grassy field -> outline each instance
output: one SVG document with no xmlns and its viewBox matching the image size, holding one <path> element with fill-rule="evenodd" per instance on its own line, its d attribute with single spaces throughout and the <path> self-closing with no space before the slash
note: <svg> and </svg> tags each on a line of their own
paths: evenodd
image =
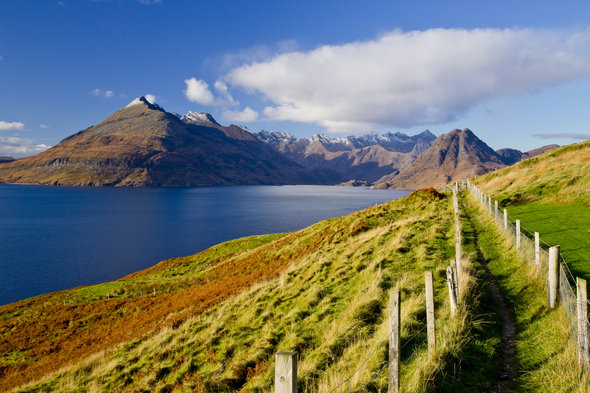
<svg viewBox="0 0 590 393">
<path fill-rule="evenodd" d="M 590 140 L 586 142 L 563 146 L 496 172 L 487 174 L 474 181 L 474 184 L 508 210 L 508 214 L 514 219 L 520 219 L 522 226 L 531 232 L 529 236 L 534 236 L 534 232 L 539 232 L 542 240 L 551 245 L 560 245 L 562 253 L 574 274 L 586 279 L 590 279 Z"/>
<path fill-rule="evenodd" d="M 504 243 L 489 220 L 472 205 L 462 217 L 465 273 L 462 279 L 462 301 L 457 318 L 450 318 L 445 270 L 454 254 L 453 203 L 435 192 L 421 190 L 408 197 L 320 223 L 294 233 L 250 237 L 224 243 L 196 255 L 164 261 L 151 268 L 110 283 L 53 293 L 0 307 L 0 389 L 23 392 L 67 391 L 168 392 L 264 392 L 273 390 L 274 354 L 280 350 L 298 351 L 298 389 L 306 393 L 328 393 L 352 376 L 337 392 L 365 389 L 370 392 L 387 390 L 387 371 L 372 377 L 387 364 L 388 294 L 392 288 L 402 291 L 402 345 L 401 379 L 403 392 L 467 392 L 494 391 L 500 367 L 501 323 L 482 269 L 475 261 L 478 248 L 484 252 L 514 313 L 518 328 L 518 391 L 577 391 L 581 385 L 565 317 L 558 311 L 547 311 L 542 280 L 522 265 L 514 251 L 506 252 Z M 426 353 L 424 271 L 434 272 L 437 327 L 437 351 L 432 357 Z"/>
<path fill-rule="evenodd" d="M 519 375 L 514 387 L 516 391 L 537 392 L 587 392 L 588 380 L 583 377 L 577 363 L 577 350 L 571 337 L 569 323 L 562 308 L 549 310 L 547 306 L 547 291 L 544 284 L 544 278 L 534 269 L 522 262 L 516 251 L 511 244 L 499 230 L 489 214 L 470 196 L 467 216 L 472 217 L 473 229 L 478 232 L 479 245 L 490 269 L 496 278 L 503 296 L 507 301 L 516 325 L 516 356 Z"/>
<path fill-rule="evenodd" d="M 551 245 L 560 245 L 562 253 L 574 275 L 590 281 L 590 207 L 583 205 L 544 203 L 527 203 L 508 207 L 509 214 L 514 218 L 520 219 L 523 227 L 533 232 L 539 232 L 541 239 Z"/>
<path fill-rule="evenodd" d="M 0 335 L 6 348 L 0 361 L 3 369 L 0 381 L 3 388 L 42 378 L 18 391 L 270 391 L 273 384 L 274 354 L 279 350 L 299 351 L 299 386 L 305 392 L 328 392 L 348 377 L 388 335 L 388 290 L 395 288 L 402 291 L 403 342 L 418 334 L 403 351 L 402 383 L 406 392 L 432 390 L 435 381 L 450 387 L 452 378 L 459 375 L 474 386 L 488 386 L 491 374 L 480 373 L 491 355 L 490 348 L 464 347 L 470 330 L 481 329 L 466 310 L 478 306 L 478 297 L 469 297 L 458 318 L 449 321 L 444 270 L 455 253 L 451 203 L 433 193 L 421 191 L 408 197 L 345 216 L 325 221 L 295 233 L 251 238 L 225 243 L 195 256 L 170 260 L 116 282 L 52 294 L 0 308 Z M 424 270 L 434 271 L 438 323 L 441 330 L 436 357 L 429 359 L 420 343 L 425 339 L 424 284 Z M 350 387 L 360 389 L 387 360 L 387 345 L 382 345 L 350 382 Z M 18 330 L 26 328 L 31 341 L 53 343 L 42 351 L 18 338 Z M 368 388 L 372 392 L 386 385 L 386 374 L 381 374 Z M 479 368 L 469 367 L 464 359 L 482 358 Z M 465 287 L 473 285 L 466 274 Z M 43 321 L 42 325 L 29 323 L 34 319 Z"/>
</svg>

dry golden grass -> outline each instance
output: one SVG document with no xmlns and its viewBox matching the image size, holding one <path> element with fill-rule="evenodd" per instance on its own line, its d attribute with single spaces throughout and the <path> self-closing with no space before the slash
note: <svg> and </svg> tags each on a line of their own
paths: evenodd
<svg viewBox="0 0 590 393">
<path fill-rule="evenodd" d="M 300 353 L 300 387 L 311 392 L 324 391 L 337 382 L 339 377 L 359 367 L 367 354 L 386 337 L 387 293 L 392 286 L 402 289 L 402 318 L 412 316 L 405 324 L 404 339 L 424 325 L 423 314 L 413 315 L 423 307 L 424 270 L 443 271 L 453 251 L 452 221 L 448 203 L 427 193 L 409 200 L 396 201 L 322 223 L 251 249 L 234 253 L 226 260 L 222 258 L 201 275 L 194 276 L 194 287 L 180 290 L 167 301 L 186 293 L 190 305 L 174 311 L 148 334 L 124 341 L 118 346 L 109 345 L 97 359 L 85 361 L 80 357 L 76 366 L 51 374 L 22 390 L 31 391 L 66 391 L 75 383 L 79 391 L 228 391 L 237 390 L 255 392 L 272 390 L 273 357 L 277 350 L 294 350 Z M 382 363 L 385 355 L 380 349 L 353 380 L 353 388 L 360 388 Z M 184 266 L 178 261 L 171 262 L 129 279 L 147 280 L 150 274 L 168 274 L 173 268 L 188 272 L 193 263 Z M 444 304 L 446 289 L 443 276 L 436 275 L 437 304 Z"/>
<path fill-rule="evenodd" d="M 510 167 L 487 174 L 476 180 L 475 184 L 484 192 L 493 195 L 499 200 L 507 204 L 515 202 L 520 203 L 523 196 L 528 197 L 528 200 L 539 198 L 546 202 L 573 203 L 590 204 L 590 140 L 554 149 L 532 158 L 518 163 Z"/>
</svg>

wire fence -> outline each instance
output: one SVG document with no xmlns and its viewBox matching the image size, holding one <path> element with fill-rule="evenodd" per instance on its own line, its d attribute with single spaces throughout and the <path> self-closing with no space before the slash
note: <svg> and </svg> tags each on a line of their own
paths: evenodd
<svg viewBox="0 0 590 393">
<path fill-rule="evenodd" d="M 434 326 L 429 326 L 428 316 L 426 321 L 422 321 L 423 326 L 409 333 L 412 337 L 407 338 L 403 344 L 397 350 L 395 358 L 399 367 L 397 374 L 401 378 L 401 367 L 409 364 L 419 353 L 426 343 L 430 341 L 432 334 L 440 336 L 443 335 L 447 336 L 447 331 L 451 325 L 441 326 L 446 321 L 451 321 L 443 316 L 447 311 L 451 315 L 450 308 L 446 309 L 449 302 L 450 292 L 445 295 L 446 301 L 440 308 L 435 307 L 435 303 L 432 299 L 429 307 L 434 307 L 438 312 L 438 318 L 434 318 Z M 339 392 L 355 392 L 359 393 L 366 390 L 377 391 L 382 391 L 387 388 L 390 381 L 391 374 L 387 380 L 379 386 L 374 382 L 379 379 L 384 371 L 391 363 L 393 359 L 387 354 L 380 354 L 384 359 L 371 366 L 378 370 L 370 375 L 367 382 L 359 384 L 357 379 L 354 383 L 356 386 L 353 391 L 353 380 L 369 362 L 375 355 L 379 353 L 379 349 L 393 338 L 394 331 L 392 329 L 384 339 L 380 341 L 370 353 L 355 370 L 346 378 L 339 383 L 328 393 Z M 406 327 L 407 322 L 414 319 L 418 322 L 417 316 L 422 313 L 427 314 L 428 312 L 427 308 L 423 308 L 399 322 L 400 330 Z M 407 373 L 404 379 L 408 382 L 415 375 L 416 371 L 420 369 L 418 366 L 424 361 L 429 358 L 423 354 L 417 361 L 411 372 Z M 449 185 L 443 185 L 446 186 L 443 192 L 452 192 L 453 190 Z M 460 227 L 456 226 L 456 230 L 460 231 Z M 427 328 L 429 333 L 423 333 Z M 404 355 L 411 352 L 408 356 Z M 457 236 L 461 236 L 458 232 Z M 396 380 L 398 384 L 400 380 Z"/>
<path fill-rule="evenodd" d="M 360 389 L 353 389 L 352 382 L 354 376 L 362 370 L 362 369 L 384 344 L 388 342 L 392 337 L 393 332 L 391 331 L 386 338 L 381 341 L 363 362 L 349 377 L 345 379 L 328 393 L 349 391 L 359 393 L 364 391 L 376 380 L 377 380 L 390 363 L 392 359 L 388 358 L 384 360 L 378 365 L 379 369 L 370 377 L 368 381 L 364 383 Z M 403 343 L 399 349 L 400 354 L 407 346 L 412 352 L 400 365 L 405 366 L 418 354 L 420 350 L 429 339 L 428 335 L 424 336 L 423 340 L 419 343 L 418 342 L 422 334 L 428 327 L 425 321 L 423 326 Z M 424 308 L 400 322 L 400 328 L 409 321 L 414 318 L 419 314 L 426 312 L 426 308 Z M 442 319 L 439 314 L 439 319 L 436 320 L 437 325 L 435 331 L 439 332 Z M 409 375 L 404 379 L 408 380 L 412 377 L 418 368 L 418 363 Z M 439 310 L 444 311 L 449 302 L 448 297 L 444 304 Z M 386 382 L 383 386 L 377 388 L 380 392 L 387 384 Z M 413 346 L 409 345 L 414 342 L 417 343 Z"/>
<path fill-rule="evenodd" d="M 537 271 L 545 276 L 545 283 L 548 287 L 549 255 L 548 249 L 553 247 L 539 237 L 539 247 L 537 248 L 534 240 L 536 235 L 529 230 L 519 225 L 521 230 L 518 232 L 516 224 L 517 220 L 505 213 L 501 213 L 493 206 L 489 197 L 484 194 L 469 182 L 468 189 L 492 216 L 495 220 L 500 228 L 504 230 L 522 258 L 526 263 L 537 268 Z M 563 255 L 560 252 L 559 261 L 559 268 L 558 272 L 559 276 L 559 300 L 564 309 L 569 322 L 572 339 L 578 341 L 579 334 L 583 333 L 578 328 L 577 291 L 576 279 L 572 273 Z M 586 321 L 586 325 L 590 328 L 590 321 Z"/>
</svg>

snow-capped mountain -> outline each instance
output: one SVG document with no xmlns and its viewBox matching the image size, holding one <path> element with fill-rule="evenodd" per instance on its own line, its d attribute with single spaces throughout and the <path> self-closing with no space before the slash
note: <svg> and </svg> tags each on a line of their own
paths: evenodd
<svg viewBox="0 0 590 393">
<path fill-rule="evenodd" d="M 277 132 L 261 130 L 259 133 L 253 132 L 253 134 L 261 141 L 273 145 L 277 145 L 283 143 L 288 143 L 297 141 L 298 138 L 286 131 Z"/>
<path fill-rule="evenodd" d="M 206 112 L 195 112 L 189 111 L 186 115 L 178 116 L 183 123 L 188 124 L 192 124 L 206 126 L 210 126 L 212 125 L 217 126 L 221 126 L 213 117 L 212 115 Z"/>
<path fill-rule="evenodd" d="M 403 133 L 383 133 L 372 132 L 356 136 L 340 137 L 332 138 L 324 134 L 320 133 L 308 138 L 297 138 L 291 134 L 285 131 L 280 132 L 268 131 L 263 130 L 257 133 L 253 133 L 258 139 L 275 147 L 280 150 L 284 148 L 286 144 L 295 144 L 301 147 L 306 147 L 314 143 L 318 143 L 322 145 L 330 151 L 350 151 L 376 145 L 381 146 L 394 151 L 408 153 L 412 151 L 418 142 L 432 143 L 437 137 L 428 130 L 413 136 L 409 136 Z"/>
<path fill-rule="evenodd" d="M 429 148 L 436 137 L 428 130 L 413 136 L 409 136 L 403 133 L 382 133 L 372 132 L 356 136 L 340 137 L 332 137 L 319 133 L 310 137 L 298 138 L 286 131 L 279 132 L 262 130 L 256 133 L 245 126 L 231 125 L 227 127 L 223 127 L 209 114 L 205 112 L 190 112 L 183 116 L 178 116 L 184 123 L 217 128 L 235 139 L 244 139 L 246 135 L 255 140 L 261 141 L 277 150 L 287 158 L 299 164 L 308 169 L 330 170 L 339 173 L 344 181 L 355 180 L 371 183 L 389 174 L 395 174 L 416 160 L 421 153 Z"/>
</svg>

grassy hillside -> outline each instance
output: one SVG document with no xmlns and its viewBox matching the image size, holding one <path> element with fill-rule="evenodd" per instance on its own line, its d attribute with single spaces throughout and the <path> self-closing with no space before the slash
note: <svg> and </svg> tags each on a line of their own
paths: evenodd
<svg viewBox="0 0 590 393">
<path fill-rule="evenodd" d="M 536 201 L 547 203 L 551 202 L 563 204 L 564 203 L 590 206 L 590 140 L 585 142 L 573 144 L 550 150 L 540 155 L 520 162 L 514 165 L 480 177 L 474 182 L 481 190 L 502 202 L 502 205 L 510 205 Z"/>
<path fill-rule="evenodd" d="M 387 319 L 388 289 L 395 288 L 402 290 L 403 342 L 418 332 L 417 338 L 402 351 L 402 360 L 410 362 L 402 370 L 403 383 L 409 390 L 422 391 L 433 382 L 432 376 L 448 373 L 447 362 L 461 365 L 461 346 L 471 322 L 465 315 L 449 328 L 455 332 L 439 338 L 440 358 L 424 361 L 424 348 L 410 358 L 424 338 L 424 277 L 424 270 L 434 271 L 438 322 L 443 326 L 449 307 L 443 308 L 447 296 L 444 271 L 454 253 L 452 204 L 433 193 L 419 191 L 408 197 L 346 216 L 324 221 L 296 233 L 253 237 L 225 243 L 193 256 L 165 261 L 152 268 L 111 283 L 49 294 L 0 308 L 0 383 L 4 389 L 41 378 L 20 391 L 180 391 L 196 389 L 200 391 L 269 391 L 273 384 L 274 354 L 279 350 L 294 350 L 300 353 L 299 378 L 301 389 L 313 392 L 328 392 L 354 371 L 388 334 Z M 353 388 L 360 388 L 387 358 L 386 345 L 382 346 L 351 382 Z M 472 372 L 482 379 L 480 370 L 466 370 L 465 381 Z M 385 374 L 372 384 L 386 384 Z M 455 366 L 454 374 L 463 371 Z"/>
<path fill-rule="evenodd" d="M 498 283 L 502 295 L 506 301 L 511 315 L 515 323 L 516 333 L 514 338 L 516 379 L 512 383 L 508 391 L 545 392 L 582 392 L 587 391 L 589 380 L 581 374 L 577 361 L 577 349 L 575 343 L 576 337 L 572 338 L 569 322 L 562 308 L 547 309 L 547 293 L 544 275 L 538 273 L 536 269 L 524 263 L 504 233 L 500 231 L 491 217 L 472 196 L 467 198 L 466 219 L 464 226 L 466 234 L 470 239 L 468 248 L 475 247 L 480 249 Z"/>
<path fill-rule="evenodd" d="M 473 183 L 494 199 L 498 200 L 501 206 L 506 207 L 510 216 L 514 219 L 520 219 L 522 226 L 530 231 L 532 236 L 535 232 L 539 232 L 542 240 L 552 245 L 561 245 L 561 250 L 574 274 L 586 279 L 590 279 L 590 141 L 561 147 L 496 172 L 487 174 Z"/>
</svg>

